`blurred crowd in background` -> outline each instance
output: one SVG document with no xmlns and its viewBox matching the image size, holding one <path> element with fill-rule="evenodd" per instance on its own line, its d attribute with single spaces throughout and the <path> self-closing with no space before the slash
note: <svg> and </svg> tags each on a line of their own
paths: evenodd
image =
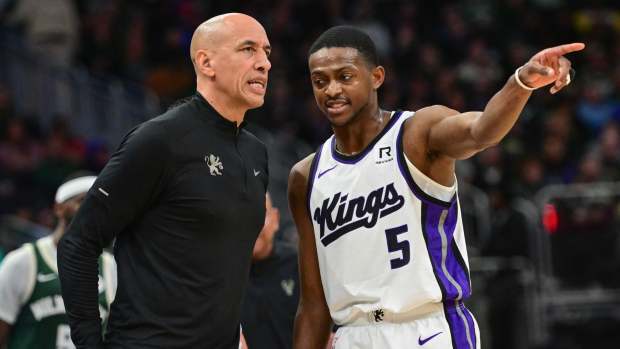
<svg viewBox="0 0 620 349">
<path fill-rule="evenodd" d="M 547 185 L 620 181 L 620 9 L 609 1 L 514 0 L 426 1 L 390 0 L 289 0 L 273 1 L 210 0 L 131 1 L 115 0 L 0 0 L 1 29 L 18 35 L 39 55 L 40 64 L 83 67 L 96 76 L 110 76 L 145 86 L 157 95 L 163 111 L 176 100 L 194 93 L 194 75 L 188 52 L 191 35 L 198 24 L 216 14 L 232 11 L 250 14 L 264 24 L 273 48 L 266 106 L 250 112 L 247 119 L 279 148 L 274 152 L 287 153 L 292 143 L 297 148 L 285 163 L 294 164 L 330 135 L 329 124 L 315 106 L 307 70 L 307 49 L 320 33 L 334 24 L 353 24 L 366 30 L 374 39 L 387 72 L 386 82 L 380 91 L 383 109 L 414 109 L 433 104 L 442 104 L 460 111 L 480 110 L 516 69 L 542 48 L 575 41 L 587 43 L 586 51 L 570 57 L 577 74 L 572 84 L 555 96 L 544 90 L 535 92 L 514 129 L 502 143 L 458 165 L 459 180 L 481 190 L 488 199 L 491 216 L 486 239 L 470 239 L 471 256 L 528 256 L 528 241 L 511 210 L 511 202 L 520 197 L 532 201 L 539 190 Z M 0 77 L 0 214 L 12 214 L 45 227 L 53 227 L 53 216 L 50 210 L 53 193 L 65 176 L 81 168 L 99 172 L 116 146 L 95 138 L 85 138 L 73 131 L 67 115 L 57 114 L 51 122 L 42 123 L 37 115 L 21 115 L 15 112 L 13 94 Z M 286 216 L 286 202 L 282 200 L 289 168 L 283 165 L 272 171 L 274 200 Z M 285 216 L 283 226 L 291 226 Z M 156 115 L 144 115 L 145 120 Z"/>
</svg>

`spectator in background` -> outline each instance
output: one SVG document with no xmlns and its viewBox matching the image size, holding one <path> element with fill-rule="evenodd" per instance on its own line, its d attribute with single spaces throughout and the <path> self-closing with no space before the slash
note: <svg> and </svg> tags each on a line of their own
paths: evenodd
<svg viewBox="0 0 620 349">
<path fill-rule="evenodd" d="M 609 98 L 611 86 L 608 85 L 607 81 L 600 79 L 601 80 L 591 81 L 585 86 L 583 96 L 578 106 L 578 118 L 593 135 L 598 135 L 603 126 L 612 119 L 614 111 L 618 108 L 616 103 Z"/>
<path fill-rule="evenodd" d="M 620 179 L 620 127 L 618 123 L 614 122 L 610 122 L 603 127 L 597 147 L 601 155 L 601 159 L 603 167 L 603 172 L 602 176 L 605 181 L 612 181 Z"/>
<path fill-rule="evenodd" d="M 41 56 L 41 61 L 53 65 L 66 67 L 72 65 L 79 37 L 79 17 L 73 0 L 16 0 L 15 6 L 8 16 L 7 21 L 21 28 L 27 42 L 37 54 Z"/>
<path fill-rule="evenodd" d="M 275 349 L 292 348 L 292 341 L 293 325 L 299 298 L 299 279 L 297 263 L 297 255 L 295 246 L 281 240 L 273 239 L 279 230 L 280 216 L 278 208 L 274 207 L 269 194 L 266 194 L 266 206 L 265 223 L 254 245 L 249 283 L 242 309 L 242 322 L 243 330 L 249 349 Z"/>
<path fill-rule="evenodd" d="M 11 117 L 13 112 L 13 105 L 11 97 L 11 91 L 7 87 L 0 83 L 0 132 L 4 132 L 6 120 Z"/>
<path fill-rule="evenodd" d="M 7 213 L 17 213 L 23 218 L 32 220 L 34 216 L 31 207 L 34 203 L 42 200 L 33 184 L 33 173 L 40 163 L 42 158 L 42 148 L 38 139 L 33 136 L 24 120 L 19 118 L 10 118 L 7 123 L 4 136 L 0 141 L 0 186 L 0 212 Z"/>
<path fill-rule="evenodd" d="M 36 139 L 32 137 L 24 120 L 19 118 L 13 118 L 8 121 L 5 133 L 4 139 L 0 140 L 0 166 L 6 171 L 14 175 L 19 176 L 34 170 L 40 161 L 42 154 L 42 150 Z"/>
<path fill-rule="evenodd" d="M 8 349 L 65 349 L 74 348 L 70 335 L 69 325 L 61 295 L 56 259 L 58 242 L 63 235 L 96 177 L 92 176 L 78 176 L 68 180 L 58 188 L 55 197 L 54 213 L 57 219 L 57 224 L 53 234 L 27 244 L 8 254 L 0 266 L 0 347 L 8 343 Z M 113 257 L 105 251 L 100 258 L 99 281 L 99 310 L 102 317 L 106 319 L 108 306 L 113 301 L 116 285 L 116 269 Z"/>
<path fill-rule="evenodd" d="M 377 19 L 375 15 L 375 6 L 376 2 L 371 0 L 359 0 L 357 6 L 353 7 L 353 15 L 352 22 L 370 36 L 376 44 L 376 46 L 378 53 L 381 57 L 389 57 L 391 53 L 392 41 L 391 36 L 385 24 Z"/>
<path fill-rule="evenodd" d="M 52 194 L 57 187 L 69 174 L 74 172 L 83 167 L 85 162 L 86 146 L 81 138 L 72 135 L 68 123 L 64 117 L 59 115 L 53 121 L 49 132 L 42 146 L 42 158 L 34 172 L 33 179 L 36 182 L 38 190 Z"/>
</svg>

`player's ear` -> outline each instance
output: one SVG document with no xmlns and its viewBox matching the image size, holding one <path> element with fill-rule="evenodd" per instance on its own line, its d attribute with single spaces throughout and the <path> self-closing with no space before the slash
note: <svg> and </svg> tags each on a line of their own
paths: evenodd
<svg viewBox="0 0 620 349">
<path fill-rule="evenodd" d="M 380 66 L 375 66 L 377 67 L 372 68 L 371 72 L 372 84 L 374 90 L 378 90 L 380 88 L 384 81 L 385 77 L 385 71 L 384 67 Z"/>
<path fill-rule="evenodd" d="M 195 59 L 196 69 L 209 78 L 213 78 L 215 75 L 215 70 L 213 69 L 211 57 L 211 52 L 204 50 L 197 50 Z"/>
</svg>

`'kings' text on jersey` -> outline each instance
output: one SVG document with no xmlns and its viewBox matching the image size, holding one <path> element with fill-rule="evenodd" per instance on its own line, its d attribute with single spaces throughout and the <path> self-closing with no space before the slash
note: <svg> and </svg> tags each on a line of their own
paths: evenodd
<svg viewBox="0 0 620 349">
<path fill-rule="evenodd" d="M 372 191 L 365 196 L 360 196 L 347 201 L 348 194 L 337 193 L 333 196 L 324 200 L 321 207 L 317 207 L 314 213 L 313 218 L 320 227 L 320 238 L 324 246 L 327 246 L 345 234 L 355 230 L 361 227 L 371 228 L 375 226 L 379 218 L 381 218 L 399 210 L 404 205 L 404 199 L 402 195 L 399 195 L 394 186 L 394 182 Z M 330 232 L 326 236 L 325 231 L 326 225 Z M 338 205 L 338 208 L 334 218 L 334 211 Z"/>
</svg>

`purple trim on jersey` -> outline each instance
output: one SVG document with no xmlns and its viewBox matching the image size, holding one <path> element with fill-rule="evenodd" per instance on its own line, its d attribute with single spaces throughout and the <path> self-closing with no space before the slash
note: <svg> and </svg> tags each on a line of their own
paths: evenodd
<svg viewBox="0 0 620 349">
<path fill-rule="evenodd" d="M 404 128 L 404 122 L 403 122 L 399 131 L 396 144 L 397 158 L 398 165 L 402 176 L 403 176 L 410 188 L 414 194 L 419 200 L 432 204 L 448 207 L 454 202 L 456 201 L 456 192 L 450 201 L 444 201 L 437 198 L 431 196 L 424 192 L 417 184 L 411 175 L 406 162 L 404 152 L 403 134 Z"/>
<path fill-rule="evenodd" d="M 402 114 L 402 111 L 396 111 L 386 125 L 376 137 L 368 144 L 364 150 L 357 154 L 350 156 L 344 155 L 336 151 L 335 134 L 332 138 L 331 145 L 331 150 L 332 156 L 336 161 L 347 164 L 354 164 L 358 162 L 362 159 L 372 150 L 374 146 L 382 137 L 385 133 L 389 131 L 399 118 Z"/>
<path fill-rule="evenodd" d="M 306 199 L 306 206 L 308 211 L 308 215 L 311 219 L 312 215 L 310 204 L 311 204 L 311 195 L 313 186 L 321 156 L 323 144 L 321 144 L 318 148 L 312 161 L 309 173 L 307 186 Z"/>
<path fill-rule="evenodd" d="M 463 299 L 467 299 L 471 294 L 471 277 L 469 269 L 460 251 L 456 242 L 452 239 L 451 247 L 449 252 L 452 254 L 463 272 L 463 274 L 458 274 L 464 276 L 464 280 L 459 281 L 463 291 Z M 457 199 L 452 208 L 455 219 L 455 227 L 458 221 L 458 207 L 459 203 Z"/>
<path fill-rule="evenodd" d="M 468 308 L 463 305 L 463 307 L 462 308 L 467 319 L 467 321 L 470 331 L 472 339 L 474 349 L 476 349 L 477 342 L 476 344 L 477 339 L 475 325 L 473 315 L 469 310 Z"/>
<path fill-rule="evenodd" d="M 404 130 L 404 121 L 397 136 L 397 160 L 400 171 L 413 193 L 422 203 L 422 211 L 423 233 L 429 255 L 437 281 L 442 291 L 442 300 L 453 300 L 458 298 L 459 292 L 450 280 L 449 276 L 460 286 L 462 299 L 469 297 L 471 293 L 469 270 L 454 240 L 454 233 L 458 220 L 458 202 L 456 192 L 449 201 L 444 201 L 426 194 L 417 184 L 410 173 L 405 159 L 403 138 Z M 448 275 L 444 271 L 442 264 L 442 243 L 439 223 L 442 212 L 447 209 L 448 213 L 443 224 L 443 230 L 446 236 L 446 254 L 445 265 Z"/>
<path fill-rule="evenodd" d="M 422 224 L 424 225 L 427 244 L 427 249 L 431 258 L 432 267 L 435 274 L 439 280 L 442 290 L 444 290 L 442 300 L 456 299 L 457 291 L 447 278 L 441 267 L 442 259 L 442 245 L 441 236 L 437 228 L 438 226 L 441 215 L 444 209 L 442 207 L 435 205 L 429 205 L 422 203 L 426 208 L 426 214 L 422 220 Z"/>
<path fill-rule="evenodd" d="M 442 300 L 455 300 L 465 298 L 469 296 L 471 291 L 468 271 L 462 266 L 454 252 L 451 244 L 455 244 L 454 239 L 454 233 L 458 220 L 458 210 L 457 201 L 454 201 L 448 211 L 441 230 L 439 229 L 441 217 L 446 208 L 438 205 L 422 203 L 423 206 L 422 215 L 423 232 L 434 273 L 442 291 Z M 445 245 L 443 244 L 442 235 L 444 235 Z M 460 290 L 456 287 L 460 285 Z"/>
<path fill-rule="evenodd" d="M 444 314 L 447 322 L 449 326 L 452 345 L 452 349 L 469 349 L 465 331 L 462 325 L 462 320 L 460 320 L 456 311 L 453 304 L 448 305 L 447 303 L 444 303 Z"/>
<path fill-rule="evenodd" d="M 446 290 L 444 286 L 444 282 L 440 279 L 439 274 L 435 266 L 434 260 L 431 254 L 431 250 L 429 247 L 430 236 L 427 230 L 427 224 L 421 224 L 423 236 L 427 250 L 433 273 L 435 277 L 436 281 L 440 288 L 442 295 L 442 300 L 446 300 Z M 428 209 L 429 205 L 422 201 L 421 206 L 421 222 L 426 222 L 428 215 Z M 436 235 L 433 237 L 437 237 Z"/>
<path fill-rule="evenodd" d="M 458 248 L 454 239 L 454 234 L 458 221 L 459 210 L 458 209 L 458 200 L 455 200 L 449 210 L 444 223 L 444 232 L 446 233 L 448 240 L 447 256 L 446 261 L 448 271 L 461 287 L 462 293 L 462 299 L 466 299 L 471 295 L 470 278 L 469 271 Z"/>
<path fill-rule="evenodd" d="M 457 302 L 449 301 L 444 304 L 444 313 L 450 328 L 453 349 L 476 349 L 477 341 L 472 315 L 462 302 Z"/>
</svg>

